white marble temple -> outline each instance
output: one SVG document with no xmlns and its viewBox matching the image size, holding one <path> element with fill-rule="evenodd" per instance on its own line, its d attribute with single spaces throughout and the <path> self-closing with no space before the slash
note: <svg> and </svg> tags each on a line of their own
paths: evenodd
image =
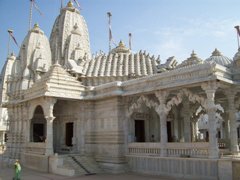
<svg viewBox="0 0 240 180">
<path fill-rule="evenodd" d="M 49 40 L 37 24 L 28 32 L 22 44 L 18 56 L 11 55 L 7 59 L 1 75 L 1 89 L 0 132 L 6 132 L 6 123 L 9 127 L 6 154 L 10 159 L 19 158 L 25 166 L 46 171 L 73 176 L 77 172 L 67 169 L 62 155 L 79 155 L 93 158 L 103 171 L 116 173 L 129 171 L 159 175 L 164 175 L 187 178 L 218 179 L 228 179 L 234 176 L 233 170 L 236 165 L 232 165 L 232 160 L 239 158 L 239 126 L 236 115 L 239 109 L 240 101 L 240 73 L 240 48 L 232 60 L 226 57 L 216 48 L 208 59 L 202 60 L 194 52 L 184 61 L 178 65 L 175 57 L 168 58 L 166 63 L 162 64 L 159 57 L 155 57 L 144 51 L 134 53 L 121 42 L 108 53 L 103 53 L 91 55 L 89 36 L 87 25 L 79 10 L 70 2 L 62 9 L 53 26 Z M 208 117 L 204 122 L 202 117 Z M 3 139 L 0 133 L 0 141 Z"/>
</svg>

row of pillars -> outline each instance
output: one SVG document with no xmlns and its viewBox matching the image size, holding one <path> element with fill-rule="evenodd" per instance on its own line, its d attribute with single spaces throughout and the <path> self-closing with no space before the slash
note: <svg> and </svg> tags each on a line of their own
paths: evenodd
<svg viewBox="0 0 240 180">
<path fill-rule="evenodd" d="M 8 150 L 8 154 L 9 158 L 16 159 L 20 158 L 20 156 L 21 150 L 24 145 L 22 142 L 24 141 L 25 143 L 30 142 L 30 133 L 29 133 L 31 122 L 31 115 L 29 115 L 30 112 L 34 112 L 34 107 L 25 104 L 25 105 L 21 104 L 21 105 L 14 106 L 8 109 L 9 117 L 9 133 L 8 131 L 9 141 L 7 142 Z M 49 98 L 44 100 L 42 104 L 43 104 L 46 122 L 46 138 L 45 155 L 52 155 L 53 153 L 53 122 L 55 118 L 53 115 L 53 108 L 56 101 L 57 100 Z"/>
<path fill-rule="evenodd" d="M 215 93 L 218 87 L 217 87 L 216 83 L 207 83 L 202 86 L 202 88 L 205 92 L 207 97 L 206 102 L 206 110 L 208 115 L 209 127 L 209 150 L 208 148 L 209 154 L 209 158 L 218 158 L 219 156 L 218 139 L 217 129 L 216 118 L 216 114 L 217 108 L 215 104 Z M 238 154 L 239 152 L 237 133 L 236 117 L 235 98 L 236 92 L 229 90 L 226 94 L 228 99 L 229 109 L 230 131 L 230 140 L 231 146 L 230 148 L 233 154 Z M 160 103 L 159 107 L 156 110 L 160 118 L 160 129 L 161 135 L 160 133 L 161 141 L 161 147 L 166 147 L 167 141 L 168 143 L 167 126 L 167 116 L 169 112 L 169 111 L 166 107 L 166 101 L 168 96 L 168 92 L 166 91 L 158 91 L 155 93 Z M 167 156 L 167 150 L 163 148 L 161 152 L 161 156 Z M 186 133 L 191 133 L 189 132 L 183 132 Z M 188 136 L 187 134 L 186 137 Z"/>
</svg>

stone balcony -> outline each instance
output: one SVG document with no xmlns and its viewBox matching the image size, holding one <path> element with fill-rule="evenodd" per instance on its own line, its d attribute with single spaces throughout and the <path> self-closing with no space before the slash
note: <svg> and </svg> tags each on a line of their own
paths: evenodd
<svg viewBox="0 0 240 180">
<path fill-rule="evenodd" d="M 208 152 L 209 143 L 207 142 L 198 142 L 196 143 L 167 143 L 166 147 L 161 147 L 161 144 L 159 143 L 130 143 L 128 146 L 128 151 L 129 155 L 142 155 L 147 156 L 145 155 L 152 156 L 160 156 L 162 148 L 167 150 L 167 156 L 170 157 L 195 157 L 193 158 L 200 157 L 208 157 L 209 153 Z"/>
</svg>

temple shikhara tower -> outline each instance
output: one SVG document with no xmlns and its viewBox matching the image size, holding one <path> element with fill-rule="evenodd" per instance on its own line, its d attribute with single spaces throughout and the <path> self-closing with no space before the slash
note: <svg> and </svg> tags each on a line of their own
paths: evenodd
<svg viewBox="0 0 240 180">
<path fill-rule="evenodd" d="M 108 53 L 91 54 L 88 28 L 84 18 L 79 11 L 70 1 L 66 6 L 62 8 L 53 26 L 50 38 L 46 37 L 40 25 L 36 24 L 28 32 L 22 44 L 18 55 L 12 54 L 8 56 L 1 75 L 1 124 L 7 125 L 7 140 L 5 154 L 10 160 L 20 159 L 24 166 L 45 172 L 49 172 L 71 176 L 83 174 L 109 172 L 113 173 L 132 172 L 188 178 L 213 179 L 226 179 L 235 177 L 239 154 L 239 138 L 240 74 L 240 48 L 232 59 L 225 56 L 216 48 L 207 60 L 203 60 L 193 51 L 190 57 L 178 64 L 174 56 L 169 58 L 163 64 L 159 58 L 149 54 L 145 51 L 133 52 L 122 41 Z M 4 137 L 0 133 L 0 141 Z"/>
</svg>

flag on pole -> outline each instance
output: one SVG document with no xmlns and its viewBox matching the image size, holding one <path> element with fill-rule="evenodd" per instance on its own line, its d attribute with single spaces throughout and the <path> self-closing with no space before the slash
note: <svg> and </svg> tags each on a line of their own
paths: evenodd
<svg viewBox="0 0 240 180">
<path fill-rule="evenodd" d="M 44 15 L 43 14 L 37 5 L 35 1 L 36 0 L 30 0 L 33 4 L 34 8 L 38 11 L 40 15 Z"/>
<path fill-rule="evenodd" d="M 111 26 L 111 19 L 112 15 L 111 12 L 107 12 L 108 18 L 109 32 L 109 51 L 111 51 L 111 43 L 113 43 L 116 47 L 117 45 L 114 40 L 113 38 Z"/>
<path fill-rule="evenodd" d="M 109 52 L 110 52 L 112 48 L 111 47 L 112 37 L 111 24 L 111 16 L 112 16 L 111 12 L 107 12 L 108 18 L 109 32 Z"/>
<path fill-rule="evenodd" d="M 132 33 L 129 33 L 129 48 L 131 51 L 132 47 Z"/>
<path fill-rule="evenodd" d="M 112 35 L 111 24 L 111 16 L 112 16 L 111 12 L 108 12 L 107 14 L 109 18 L 108 25 L 109 23 L 109 41 L 112 41 L 112 37 L 113 39 Z"/>
<path fill-rule="evenodd" d="M 18 48 L 19 46 L 17 42 L 16 39 L 13 34 L 13 31 L 12 30 L 8 30 L 8 32 L 10 36 L 13 40 L 14 42 L 17 46 Z"/>
<path fill-rule="evenodd" d="M 240 26 L 235 26 L 235 27 L 237 31 L 238 36 L 240 37 Z"/>
<path fill-rule="evenodd" d="M 76 0 L 74 0 L 74 1 L 78 8 L 80 8 L 80 5 L 78 1 Z"/>
</svg>

